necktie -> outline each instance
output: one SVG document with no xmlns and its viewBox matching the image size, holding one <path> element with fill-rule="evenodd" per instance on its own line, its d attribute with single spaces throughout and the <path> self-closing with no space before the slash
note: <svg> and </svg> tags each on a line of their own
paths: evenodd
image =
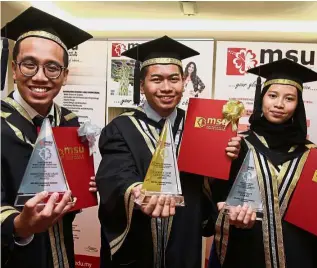
<svg viewBox="0 0 317 268">
<path fill-rule="evenodd" d="M 44 119 L 45 118 L 39 115 L 38 115 L 36 116 L 32 119 L 32 120 L 35 126 L 37 127 L 41 127 Z"/>
<path fill-rule="evenodd" d="M 157 123 L 163 128 L 166 120 L 167 119 L 163 118 Z"/>
<path fill-rule="evenodd" d="M 164 118 L 162 118 L 158 123 L 160 126 L 159 130 L 158 128 L 157 130 L 159 134 L 160 135 L 163 129 L 166 119 Z"/>
<path fill-rule="evenodd" d="M 38 115 L 36 116 L 32 119 L 32 120 L 35 126 L 37 127 L 41 127 L 43 122 L 45 118 L 39 115 Z M 46 118 L 49 118 L 51 125 L 53 121 L 53 117 L 54 116 L 50 115 Z"/>
</svg>

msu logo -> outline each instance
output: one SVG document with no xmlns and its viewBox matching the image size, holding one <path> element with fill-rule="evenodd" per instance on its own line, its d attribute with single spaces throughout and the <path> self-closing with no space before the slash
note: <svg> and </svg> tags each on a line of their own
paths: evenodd
<svg viewBox="0 0 317 268">
<path fill-rule="evenodd" d="M 207 124 L 207 120 L 205 118 L 201 117 L 196 117 L 195 123 L 194 127 L 197 128 L 202 128 L 206 126 Z"/>
<path fill-rule="evenodd" d="M 252 50 L 244 48 L 228 48 L 227 55 L 227 69 L 226 74 L 229 75 L 243 75 L 250 69 L 257 66 L 258 62 L 256 59 L 256 55 Z"/>
<path fill-rule="evenodd" d="M 126 47 L 125 44 L 119 43 L 113 43 L 112 46 L 112 57 L 120 57 L 123 52 L 126 51 Z"/>
</svg>

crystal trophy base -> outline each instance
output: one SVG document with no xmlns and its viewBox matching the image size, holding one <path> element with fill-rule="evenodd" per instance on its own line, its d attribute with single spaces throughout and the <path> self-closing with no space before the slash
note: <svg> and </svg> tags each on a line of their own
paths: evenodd
<svg viewBox="0 0 317 268">
<path fill-rule="evenodd" d="M 157 196 L 163 195 L 173 197 L 175 200 L 175 206 L 185 206 L 184 197 L 181 195 L 166 193 L 158 192 L 154 192 L 142 190 L 140 195 L 134 202 L 139 205 L 144 205 L 148 204 L 152 196 L 156 195 Z"/>
<path fill-rule="evenodd" d="M 261 209 L 253 209 L 253 210 L 256 214 L 256 220 L 261 221 L 262 221 L 263 215 L 263 210 Z M 228 215 L 229 215 L 231 210 L 236 208 L 236 206 L 228 205 L 230 204 L 225 204 L 224 209 L 224 213 Z M 242 204 L 241 207 L 243 206 Z"/>
<path fill-rule="evenodd" d="M 35 193 L 25 194 L 18 193 L 16 198 L 14 206 L 17 207 L 23 207 L 28 200 L 36 196 L 36 194 Z M 49 199 L 53 193 L 53 192 L 49 193 L 48 194 L 48 195 L 42 202 L 38 203 L 38 206 L 45 206 Z M 59 192 L 59 196 L 55 203 L 55 204 L 59 204 L 63 197 L 64 193 L 65 192 Z M 76 197 L 71 197 L 68 203 L 69 204 L 75 204 L 77 199 Z"/>
</svg>

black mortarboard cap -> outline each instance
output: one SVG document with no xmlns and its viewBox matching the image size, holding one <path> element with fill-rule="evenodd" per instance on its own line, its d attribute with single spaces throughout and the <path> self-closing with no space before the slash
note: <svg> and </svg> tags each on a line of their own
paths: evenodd
<svg viewBox="0 0 317 268">
<path fill-rule="evenodd" d="M 317 81 L 317 73 L 314 71 L 302 65 L 286 58 L 266 64 L 250 69 L 246 72 L 258 75 L 255 94 L 254 103 L 253 114 L 250 119 L 251 121 L 258 120 L 261 115 L 262 111 L 262 107 L 261 76 L 267 80 L 264 83 L 263 88 L 267 87 L 274 84 L 278 84 L 291 85 L 295 87 L 301 92 L 303 91 L 303 84 L 310 82 Z"/>
<path fill-rule="evenodd" d="M 134 47 L 122 53 L 122 55 L 136 60 L 144 63 L 145 61 L 156 58 L 169 58 L 178 60 L 182 60 L 194 56 L 199 55 L 199 52 L 198 52 L 175 40 L 170 38 L 167 36 L 163 36 L 163 37 L 152 40 Z M 161 64 L 163 63 L 158 63 Z"/>
<path fill-rule="evenodd" d="M 267 86 L 273 84 L 287 84 L 292 85 L 302 91 L 303 87 L 303 83 L 317 81 L 317 73 L 314 71 L 306 67 L 288 59 L 284 57 L 284 59 L 276 61 L 263 65 L 250 69 L 246 72 L 257 75 L 266 79 L 264 86 Z"/>
<path fill-rule="evenodd" d="M 89 39 L 93 37 L 93 36 L 86 32 L 73 25 L 47 13 L 33 7 L 30 7 L 10 22 L 5 25 L 1 30 L 1 36 L 16 41 L 22 40 L 25 38 L 33 36 L 38 37 L 49 39 L 57 43 L 61 46 L 66 50 L 70 49 Z"/>
<path fill-rule="evenodd" d="M 125 51 L 121 55 L 134 59 L 138 62 L 134 70 L 134 103 L 138 104 L 140 100 L 140 75 L 139 62 L 142 62 L 141 69 L 147 66 L 159 64 L 174 64 L 180 66 L 182 69 L 182 60 L 194 56 L 199 55 L 200 53 L 175 40 L 170 38 L 167 36 L 163 36 L 163 37 L 144 43 Z"/>
</svg>

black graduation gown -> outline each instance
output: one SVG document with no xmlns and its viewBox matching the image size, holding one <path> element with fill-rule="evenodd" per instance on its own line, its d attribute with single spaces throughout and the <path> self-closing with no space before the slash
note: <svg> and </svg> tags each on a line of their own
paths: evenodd
<svg viewBox="0 0 317 268">
<path fill-rule="evenodd" d="M 74 267 L 74 249 L 72 231 L 72 222 L 75 216 L 74 212 L 66 214 L 63 218 L 46 232 L 35 234 L 31 243 L 25 246 L 19 246 L 14 243 L 13 235 L 14 227 L 13 223 L 14 219 L 18 214 L 18 209 L 13 207 L 16 195 L 33 149 L 31 145 L 35 143 L 37 136 L 36 128 L 23 108 L 18 103 L 13 101 L 12 94 L 1 102 L 1 147 L 2 151 L 1 156 L 1 229 L 2 267 L 11 268 L 31 268 Z M 75 115 L 65 108 L 55 105 L 55 119 L 58 126 L 79 126 L 78 119 Z M 65 264 L 64 266 L 57 266 L 56 261 L 59 261 Z M 55 242 L 53 247 L 51 242 Z"/>
<path fill-rule="evenodd" d="M 116 118 L 103 129 L 99 143 L 102 159 L 96 177 L 97 186 L 100 196 L 99 218 L 101 223 L 101 236 L 102 240 L 101 257 L 101 267 L 110 267 L 109 260 L 109 242 L 112 255 L 112 267 L 120 267 L 125 264 L 129 267 L 148 268 L 152 267 L 181 268 L 201 268 L 201 260 L 202 236 L 208 236 L 212 235 L 213 228 L 212 224 L 215 219 L 215 208 L 211 202 L 208 181 L 204 177 L 192 174 L 181 173 L 180 178 L 183 195 L 186 203 L 185 207 L 177 207 L 175 216 L 165 220 L 163 226 L 160 225 L 159 220 L 152 219 L 134 207 L 134 203 L 130 193 L 132 187 L 143 181 L 150 163 L 156 144 L 150 137 L 154 137 L 155 128 L 161 129 L 161 126 L 147 117 L 140 108 L 124 114 Z M 178 151 L 184 122 L 184 111 L 178 108 L 177 117 L 173 129 L 173 134 Z M 157 258 L 157 253 L 160 247 L 160 227 L 166 228 L 165 234 L 169 234 L 169 238 L 165 238 L 163 244 L 168 241 L 165 253 L 165 260 Z"/>
<path fill-rule="evenodd" d="M 240 267 L 249 268 L 268 268 L 265 255 L 267 251 L 271 257 L 272 268 L 276 267 L 299 268 L 297 267 L 308 268 L 317 268 L 317 237 L 285 221 L 283 217 L 287 208 L 290 197 L 287 201 L 287 194 L 280 195 L 279 204 L 281 209 L 281 198 L 285 200 L 286 210 L 280 209 L 281 219 L 281 226 L 282 230 L 281 235 L 282 239 L 282 243 L 279 242 L 275 232 L 275 251 L 272 242 L 269 248 L 265 249 L 266 244 L 264 239 L 262 222 L 257 220 L 252 229 L 241 229 L 234 226 L 229 226 L 229 237 L 226 237 L 225 225 L 229 223 L 223 218 L 219 223 L 219 217 L 217 223 L 215 239 L 215 244 L 218 250 L 212 250 L 209 268 L 214 268 L 219 267 L 219 260 L 223 257 L 224 259 L 221 267 L 228 268 L 236 268 Z M 215 180 L 211 186 L 213 195 L 212 196 L 215 203 L 225 201 L 241 166 L 248 149 L 246 144 L 243 140 L 241 151 L 238 159 L 233 162 L 229 182 Z M 285 169 L 284 182 L 289 172 L 292 179 L 296 176 L 296 171 L 301 172 L 300 166 L 303 161 L 303 153 L 298 153 L 298 161 L 295 156 L 290 161 L 290 165 Z M 258 156 L 260 151 L 264 157 L 264 163 L 268 163 L 268 157 L 265 155 L 266 149 L 256 142 L 252 143 L 255 139 L 253 134 L 245 137 L 254 147 Z M 273 253 L 279 256 L 280 252 L 284 248 L 285 257 L 285 266 L 277 259 L 276 265 L 273 264 Z M 290 189 L 291 183 L 285 184 L 286 194 Z M 282 173 L 284 167 L 279 167 Z M 309 208 L 303 208 L 309 213 Z M 291 169 L 293 162 L 295 169 Z M 279 186 L 279 193 L 283 187 Z"/>
</svg>

